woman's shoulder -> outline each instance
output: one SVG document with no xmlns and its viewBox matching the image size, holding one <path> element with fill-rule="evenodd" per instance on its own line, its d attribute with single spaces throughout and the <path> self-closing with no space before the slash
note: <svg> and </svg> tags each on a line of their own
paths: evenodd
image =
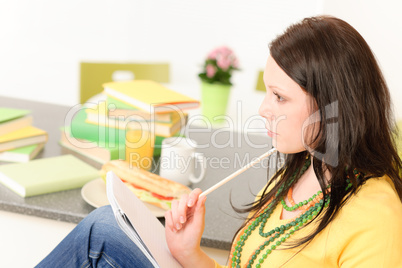
<svg viewBox="0 0 402 268">
<path fill-rule="evenodd" d="M 356 194 L 354 198 L 356 203 L 363 203 L 369 204 L 374 207 L 387 207 L 393 209 L 398 209 L 402 214 L 402 203 L 394 187 L 392 180 L 387 176 L 376 178 L 372 178 L 367 181 Z"/>
<path fill-rule="evenodd" d="M 367 180 L 365 184 L 358 190 L 356 194 L 349 199 L 340 211 L 339 216 L 343 223 L 344 221 L 356 224 L 373 225 L 380 223 L 392 226 L 402 226 L 402 203 L 396 191 L 390 178 L 386 176 Z"/>
<path fill-rule="evenodd" d="M 361 186 L 360 190 L 344 204 L 339 213 L 331 223 L 329 230 L 329 237 L 332 242 L 332 251 L 338 262 L 339 266 L 350 267 L 400 267 L 400 252 L 402 252 L 402 214 L 402 204 L 400 199 L 394 188 L 391 180 L 387 177 L 369 179 L 365 184 Z"/>
</svg>

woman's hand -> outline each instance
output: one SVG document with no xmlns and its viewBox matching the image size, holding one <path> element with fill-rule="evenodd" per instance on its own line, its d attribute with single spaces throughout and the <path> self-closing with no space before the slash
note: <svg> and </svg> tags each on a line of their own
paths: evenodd
<svg viewBox="0 0 402 268">
<path fill-rule="evenodd" d="M 172 201 L 172 210 L 165 212 L 165 231 L 167 243 L 172 254 L 184 267 L 214 267 L 214 262 L 201 250 L 200 245 L 201 237 L 204 230 L 205 222 L 205 206 L 206 196 L 198 198 L 202 191 L 197 188 L 192 191 L 189 195 L 183 195 L 179 201 Z"/>
</svg>

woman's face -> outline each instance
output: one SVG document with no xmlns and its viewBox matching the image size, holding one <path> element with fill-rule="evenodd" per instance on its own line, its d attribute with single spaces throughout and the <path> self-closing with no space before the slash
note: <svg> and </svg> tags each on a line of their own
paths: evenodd
<svg viewBox="0 0 402 268">
<path fill-rule="evenodd" d="M 273 145 L 279 152 L 287 154 L 297 153 L 306 150 L 302 134 L 304 129 L 307 125 L 310 114 L 309 108 L 312 102 L 312 97 L 308 94 L 280 68 L 271 56 L 269 56 L 264 73 L 264 81 L 266 88 L 266 94 L 259 110 L 259 114 L 267 120 L 265 126 L 269 135 L 272 139 Z M 304 135 L 312 135 L 305 132 Z"/>
</svg>

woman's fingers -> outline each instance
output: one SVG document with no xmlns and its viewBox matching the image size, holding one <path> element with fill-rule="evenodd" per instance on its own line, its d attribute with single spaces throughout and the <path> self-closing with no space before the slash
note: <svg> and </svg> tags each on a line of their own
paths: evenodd
<svg viewBox="0 0 402 268">
<path fill-rule="evenodd" d="M 192 207 L 197 203 L 199 195 L 202 193 L 202 190 L 198 188 L 197 188 L 193 190 L 190 194 L 188 198 L 187 205 L 188 207 Z"/>
<path fill-rule="evenodd" d="M 174 232 L 177 230 L 174 227 L 172 216 L 172 211 L 170 210 L 165 212 L 165 229 L 166 227 L 168 228 Z"/>
<path fill-rule="evenodd" d="M 174 200 L 172 201 L 170 213 L 167 213 L 166 217 L 166 222 L 171 229 L 175 229 L 177 231 L 183 228 L 183 226 L 187 221 L 189 216 L 191 217 L 194 209 L 192 209 L 196 203 L 197 205 L 199 195 L 202 193 L 201 189 L 196 188 L 188 195 L 184 195 L 178 200 Z"/>
<path fill-rule="evenodd" d="M 178 212 L 179 202 L 181 201 L 177 200 L 173 200 L 172 203 L 171 208 L 172 216 L 172 220 L 173 228 L 177 229 L 175 230 L 180 230 L 182 225 L 181 224 L 179 220 L 179 210 Z"/>
<path fill-rule="evenodd" d="M 180 200 L 178 207 L 178 220 L 180 224 L 184 224 L 185 223 L 187 219 L 186 214 L 187 216 L 187 209 L 188 195 L 183 195 Z"/>
<path fill-rule="evenodd" d="M 195 214 L 198 214 L 195 216 L 202 215 L 200 216 L 204 217 L 205 211 L 205 203 L 207 198 L 208 197 L 204 196 L 200 198 L 199 197 L 197 204 L 195 208 Z M 201 214 L 199 213 L 197 212 L 201 212 Z"/>
</svg>

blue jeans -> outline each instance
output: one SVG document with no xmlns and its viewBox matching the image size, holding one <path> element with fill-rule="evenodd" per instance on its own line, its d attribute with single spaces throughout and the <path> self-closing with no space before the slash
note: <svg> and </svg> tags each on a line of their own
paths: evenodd
<svg viewBox="0 0 402 268">
<path fill-rule="evenodd" d="M 37 267 L 126 267 L 136 267 L 141 268 L 154 267 L 136 246 L 120 228 L 117 224 L 110 206 L 106 206 L 97 209 L 92 212 L 73 229 L 57 246 L 50 254 L 37 265 Z"/>
</svg>

